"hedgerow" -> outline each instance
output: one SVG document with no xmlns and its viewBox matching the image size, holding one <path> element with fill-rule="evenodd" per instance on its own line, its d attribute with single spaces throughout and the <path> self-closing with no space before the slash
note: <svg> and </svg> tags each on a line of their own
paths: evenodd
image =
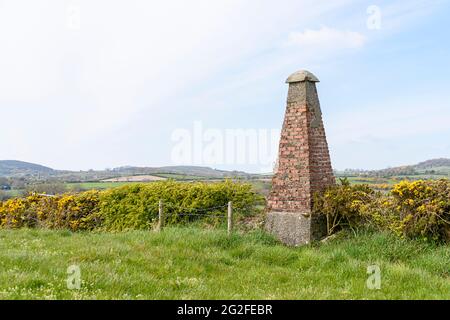
<svg viewBox="0 0 450 320">
<path fill-rule="evenodd" d="M 232 201 L 235 213 L 241 217 L 251 216 L 257 211 L 256 207 L 263 198 L 252 190 L 252 186 L 249 184 L 226 181 L 219 183 L 183 183 L 170 181 L 147 184 L 134 184 L 103 191 L 91 191 L 80 193 L 59 195 L 55 196 L 33 195 L 23 198 L 11 199 L 0 203 L 0 227 L 4 228 L 41 227 L 53 229 L 68 229 L 74 231 L 91 230 L 98 229 L 112 231 L 117 231 L 135 229 L 150 229 L 157 223 L 159 200 L 163 201 L 164 212 L 167 217 L 167 223 L 178 223 L 201 219 L 204 216 L 225 216 L 227 202 Z"/>
<path fill-rule="evenodd" d="M 146 229 L 155 224 L 158 218 L 158 210 L 159 200 L 163 202 L 164 213 L 167 217 L 166 223 L 176 223 L 197 220 L 203 216 L 225 216 L 227 202 L 232 201 L 234 210 L 241 216 L 247 216 L 253 214 L 261 197 L 254 192 L 251 185 L 227 181 L 220 183 L 182 183 L 170 181 L 148 184 L 128 185 L 106 191 L 101 195 L 100 213 L 104 221 L 104 228 L 109 230 Z"/>
<path fill-rule="evenodd" d="M 73 231 L 86 230 L 92 230 L 100 226 L 101 222 L 101 218 L 99 215 L 99 208 L 100 192 L 96 191 L 90 191 L 78 194 L 67 194 L 50 197 L 41 195 L 31 195 L 25 198 L 21 198 L 11 199 L 0 203 L 0 227 L 6 228 L 41 227 L 55 229 L 69 229 Z"/>
<path fill-rule="evenodd" d="M 237 220 L 257 215 L 261 211 L 262 197 L 255 192 L 250 184 L 227 181 L 219 183 L 185 183 L 168 181 L 146 184 L 132 184 L 104 191 L 92 191 L 54 196 L 34 195 L 0 202 L 0 228 L 26 228 L 40 227 L 54 229 L 68 229 L 74 231 L 84 231 L 95 230 L 116 231 L 153 228 L 158 220 L 158 206 L 161 199 L 168 224 L 188 223 L 197 220 L 218 222 L 214 217 L 225 218 L 227 202 L 232 201 Z M 328 232 L 330 235 L 341 229 L 375 228 L 381 230 L 388 230 L 404 238 L 417 238 L 429 241 L 450 241 L 450 180 L 402 182 L 396 184 L 390 192 L 386 193 L 375 191 L 367 185 L 350 185 L 348 181 L 342 180 L 340 185 L 333 186 L 321 194 L 316 194 L 314 201 L 314 213 L 326 216 Z"/>
<path fill-rule="evenodd" d="M 382 230 L 389 230 L 404 238 L 417 238 L 429 241 L 450 241 L 450 180 L 444 180 L 413 181 L 415 182 L 404 181 L 396 184 L 389 193 L 376 192 L 367 185 L 351 185 L 345 180 L 341 180 L 341 184 L 332 187 L 321 194 L 316 194 L 314 204 L 314 210 L 316 214 L 322 214 L 326 216 L 328 223 L 328 231 L 329 235 L 343 228 L 349 228 L 355 230 L 362 227 L 371 227 Z"/>
</svg>

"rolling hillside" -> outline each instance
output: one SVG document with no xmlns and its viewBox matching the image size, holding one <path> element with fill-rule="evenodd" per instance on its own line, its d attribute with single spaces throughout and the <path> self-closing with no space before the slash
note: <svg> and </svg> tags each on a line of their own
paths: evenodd
<svg viewBox="0 0 450 320">
<path fill-rule="evenodd" d="M 47 175 L 51 175 L 55 173 L 55 170 L 41 165 L 25 162 L 13 160 L 0 160 L 0 176 L 6 177 L 13 176 L 28 176 Z"/>
<path fill-rule="evenodd" d="M 0 177 L 17 178 L 21 177 L 46 179 L 49 178 L 66 182 L 79 181 L 98 181 L 126 177 L 152 175 L 160 176 L 162 178 L 171 178 L 183 180 L 183 177 L 187 177 L 190 179 L 222 179 L 228 177 L 247 177 L 254 176 L 244 172 L 236 171 L 227 171 L 219 170 L 207 167 L 191 166 L 144 167 L 133 167 L 129 166 L 116 168 L 109 170 L 74 171 L 60 170 L 56 170 L 41 165 L 25 162 L 13 160 L 0 160 Z"/>
<path fill-rule="evenodd" d="M 11 160 L 0 160 L 0 177 L 27 177 L 31 178 L 39 177 L 42 179 L 49 178 L 61 181 L 68 182 L 100 181 L 125 177 L 152 175 L 158 176 L 162 178 L 171 178 L 177 180 L 222 179 L 228 177 L 251 178 L 267 178 L 267 175 L 250 174 L 240 171 L 229 171 L 219 170 L 207 167 L 195 166 L 176 166 L 154 167 L 136 167 L 128 166 L 116 168 L 110 170 L 68 171 L 55 170 L 41 165 L 26 162 Z M 439 176 L 450 176 L 450 159 L 444 158 L 428 160 L 414 165 L 408 165 L 377 170 L 356 170 L 350 169 L 340 172 L 336 172 L 337 176 L 367 176 L 380 177 L 434 175 Z"/>
<path fill-rule="evenodd" d="M 450 159 L 446 158 L 440 158 L 438 159 L 433 159 L 421 162 L 417 164 L 413 165 L 408 165 L 388 168 L 380 170 L 358 170 L 348 169 L 343 172 L 338 172 L 338 175 L 353 176 L 351 175 L 360 176 L 385 177 L 404 176 L 418 176 L 422 175 L 427 176 L 435 176 L 433 175 L 441 176 L 450 176 Z"/>
</svg>

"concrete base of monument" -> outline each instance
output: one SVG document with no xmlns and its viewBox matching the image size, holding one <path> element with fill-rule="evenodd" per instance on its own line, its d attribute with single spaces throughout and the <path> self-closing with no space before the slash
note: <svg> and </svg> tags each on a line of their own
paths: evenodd
<svg viewBox="0 0 450 320">
<path fill-rule="evenodd" d="M 313 215 L 312 217 L 310 213 L 290 212 L 269 212 L 267 215 L 265 229 L 272 234 L 285 244 L 291 246 L 298 246 L 308 244 L 315 240 L 319 240 L 325 237 L 327 233 L 325 217 Z"/>
</svg>

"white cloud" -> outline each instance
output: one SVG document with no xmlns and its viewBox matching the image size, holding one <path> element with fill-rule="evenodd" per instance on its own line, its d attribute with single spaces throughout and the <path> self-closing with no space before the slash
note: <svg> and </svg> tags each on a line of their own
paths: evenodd
<svg viewBox="0 0 450 320">
<path fill-rule="evenodd" d="M 302 32 L 290 32 L 287 43 L 290 46 L 298 46 L 308 50 L 331 50 L 336 51 L 344 49 L 357 49 L 363 47 L 367 40 L 367 38 L 361 33 L 353 31 L 344 31 L 323 26 L 317 30 L 307 29 Z"/>
</svg>

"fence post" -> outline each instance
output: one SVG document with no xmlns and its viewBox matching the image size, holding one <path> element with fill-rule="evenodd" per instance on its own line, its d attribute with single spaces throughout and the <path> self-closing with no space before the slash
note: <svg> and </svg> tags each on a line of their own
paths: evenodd
<svg viewBox="0 0 450 320">
<path fill-rule="evenodd" d="M 159 218 L 158 227 L 158 231 L 162 231 L 163 227 L 164 229 L 165 220 L 163 206 L 163 202 L 161 199 L 159 202 Z"/>
<path fill-rule="evenodd" d="M 233 228 L 233 222 L 232 218 L 233 218 L 232 201 L 228 202 L 228 216 L 227 214 L 228 220 L 228 229 L 227 227 L 228 234 L 229 236 L 232 232 Z"/>
</svg>

